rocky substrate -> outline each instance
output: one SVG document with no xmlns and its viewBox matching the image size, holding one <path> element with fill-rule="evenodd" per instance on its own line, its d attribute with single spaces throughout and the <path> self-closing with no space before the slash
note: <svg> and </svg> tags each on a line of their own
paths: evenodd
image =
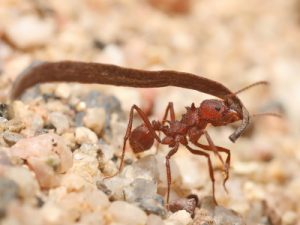
<svg viewBox="0 0 300 225">
<path fill-rule="evenodd" d="M 0 221 L 0 225 L 45 225 L 81 224 L 126 225 L 245 225 L 300 225 L 300 182 L 299 101 L 300 45 L 299 2 L 295 0 L 282 0 L 253 1 L 246 4 L 240 1 L 201 0 L 146 0 L 142 1 L 106 0 L 101 1 L 89 0 L 44 1 L 0 0 Z M 167 186 L 165 167 L 165 156 L 169 150 L 168 146 L 154 145 L 149 151 L 135 155 L 127 144 L 124 168 L 117 176 L 109 177 L 118 171 L 124 136 L 127 126 L 130 107 L 134 104 L 139 105 L 152 120 L 161 118 L 169 101 L 174 102 L 177 119 L 193 101 L 197 105 L 208 96 L 193 91 L 175 88 L 151 89 L 140 89 L 95 85 L 67 84 L 45 84 L 32 88 L 18 100 L 9 102 L 9 92 L 14 79 L 34 61 L 54 61 L 67 59 L 108 63 L 143 69 L 168 69 L 185 71 L 201 74 L 223 83 L 232 90 L 237 90 L 259 80 L 269 80 L 271 87 L 259 87 L 239 95 L 250 112 L 276 111 L 282 113 L 283 119 L 269 117 L 255 118 L 247 132 L 233 144 L 228 139 L 236 125 L 207 129 L 215 144 L 231 149 L 232 156 L 229 180 L 227 184 L 228 194 L 222 189 L 223 176 L 219 160 L 211 154 L 215 172 L 217 206 L 212 199 L 211 183 L 205 158 L 193 155 L 181 147 L 171 160 L 172 180 L 170 205 L 166 206 L 165 201 Z M 134 126 L 142 123 L 136 116 Z"/>
</svg>

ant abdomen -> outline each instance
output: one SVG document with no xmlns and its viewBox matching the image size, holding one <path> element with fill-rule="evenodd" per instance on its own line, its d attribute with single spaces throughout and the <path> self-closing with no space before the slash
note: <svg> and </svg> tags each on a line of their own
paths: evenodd
<svg viewBox="0 0 300 225">
<path fill-rule="evenodd" d="M 145 151 L 151 148 L 154 142 L 154 138 L 147 127 L 143 124 L 134 129 L 131 133 L 129 140 L 130 145 L 134 153 L 137 153 Z"/>
</svg>

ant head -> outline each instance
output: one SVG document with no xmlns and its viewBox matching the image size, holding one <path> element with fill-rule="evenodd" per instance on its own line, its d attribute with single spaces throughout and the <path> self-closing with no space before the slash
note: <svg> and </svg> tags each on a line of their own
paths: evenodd
<svg viewBox="0 0 300 225">
<path fill-rule="evenodd" d="M 207 100 L 204 100 L 201 104 L 199 108 L 199 112 L 201 116 L 201 118 L 214 126 L 222 126 L 242 119 L 239 113 L 232 109 L 227 106 L 223 100 L 211 99 Z"/>
</svg>

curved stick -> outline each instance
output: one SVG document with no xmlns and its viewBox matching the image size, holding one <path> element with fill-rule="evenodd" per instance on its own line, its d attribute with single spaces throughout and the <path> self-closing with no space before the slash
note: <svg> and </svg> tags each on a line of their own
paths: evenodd
<svg viewBox="0 0 300 225">
<path fill-rule="evenodd" d="M 246 128 L 249 123 L 249 113 L 243 105 L 238 97 L 221 83 L 199 76 L 190 73 L 167 70 L 155 71 L 151 71 L 127 68 L 108 64 L 79 62 L 75 61 L 61 61 L 59 62 L 44 62 L 36 63 L 21 73 L 14 83 L 11 92 L 11 99 L 13 100 L 18 98 L 28 88 L 36 84 L 50 82 L 68 82 L 91 83 L 106 84 L 110 85 L 148 88 L 172 86 L 196 90 L 208 94 L 212 95 L 225 100 L 231 108 L 239 113 L 243 121 L 240 127 L 230 136 L 230 140 L 234 142 L 242 133 Z"/>
</svg>

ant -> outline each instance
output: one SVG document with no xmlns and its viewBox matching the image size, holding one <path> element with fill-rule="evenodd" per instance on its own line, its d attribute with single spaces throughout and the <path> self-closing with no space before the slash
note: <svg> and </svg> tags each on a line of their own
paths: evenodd
<svg viewBox="0 0 300 225">
<path fill-rule="evenodd" d="M 180 120 L 176 120 L 173 104 L 171 101 L 167 107 L 162 121 L 155 121 L 150 122 L 145 113 L 138 106 L 133 105 L 130 111 L 130 116 L 125 136 L 119 169 L 117 173 L 106 178 L 112 177 L 120 173 L 123 166 L 125 153 L 126 144 L 128 140 L 133 151 L 137 153 L 149 150 L 156 140 L 158 144 L 163 144 L 168 145 L 171 149 L 166 157 L 167 183 L 167 206 L 169 202 L 169 198 L 171 182 L 171 174 L 169 162 L 171 157 L 177 152 L 179 145 L 183 145 L 193 154 L 200 155 L 206 157 L 208 161 L 209 172 L 212 184 L 213 197 L 215 201 L 215 184 L 214 173 L 211 161 L 210 156 L 206 151 L 214 152 L 222 163 L 225 175 L 223 186 L 226 191 L 225 184 L 229 177 L 230 159 L 230 150 L 219 146 L 215 146 L 206 129 L 209 124 L 216 126 L 223 126 L 237 121 L 242 120 L 241 124 L 229 138 L 233 143 L 239 138 L 248 126 L 250 121 L 250 117 L 248 111 L 237 97 L 237 94 L 257 85 L 268 83 L 264 81 L 257 82 L 233 93 L 222 84 L 204 77 L 189 73 L 169 70 L 151 71 L 122 67 L 109 64 L 97 63 L 89 63 L 74 61 L 60 61 L 58 62 L 39 62 L 34 64 L 19 75 L 13 85 L 10 95 L 11 100 L 14 100 L 21 96 L 25 90 L 36 84 L 51 82 L 72 82 L 106 84 L 121 86 L 151 88 L 158 87 L 173 86 L 191 89 L 218 97 L 220 100 L 214 99 L 204 100 L 197 108 L 194 103 L 190 107 L 186 107 L 186 112 Z M 144 123 L 132 130 L 133 116 L 135 110 L 144 122 Z M 200 144 L 199 139 L 203 134 L 206 138 L 208 145 Z M 264 113 L 251 116 L 270 115 L 280 117 L 280 115 L 272 113 Z M 228 154 L 225 163 L 219 153 L 221 152 Z M 160 138 L 160 131 L 165 135 L 163 139 Z M 200 149 L 195 149 L 190 146 L 191 143 Z M 170 120 L 166 119 L 170 116 Z"/>
<path fill-rule="evenodd" d="M 210 156 L 206 151 L 214 152 L 223 164 L 223 169 L 225 173 L 225 177 L 223 181 L 223 187 L 227 193 L 227 190 L 225 184 L 229 177 L 230 159 L 231 157 L 230 150 L 222 147 L 216 146 L 213 142 L 205 128 L 210 124 L 216 127 L 226 125 L 237 121 L 242 120 L 241 115 L 237 112 L 229 107 L 226 100 L 210 99 L 201 102 L 200 106 L 196 107 L 194 103 L 189 107 L 186 107 L 186 112 L 180 120 L 176 120 L 174 108 L 171 101 L 166 108 L 162 121 L 154 120 L 150 122 L 146 115 L 138 106 L 134 105 L 131 107 L 128 124 L 124 140 L 120 164 L 118 172 L 110 177 L 117 175 L 122 169 L 124 161 L 126 144 L 128 140 L 131 147 L 134 153 L 140 153 L 148 150 L 153 146 L 155 139 L 160 144 L 168 145 L 171 149 L 165 158 L 165 162 L 167 175 L 167 193 L 166 202 L 168 206 L 169 201 L 171 182 L 170 158 L 178 151 L 180 145 L 186 146 L 184 147 L 193 154 L 207 157 L 209 173 L 212 184 L 212 192 L 214 201 L 217 203 L 215 196 L 215 183 L 214 172 Z M 134 111 L 139 115 L 143 122 L 143 123 L 132 130 Z M 235 95 L 256 85 L 267 84 L 265 81 L 261 81 L 252 84 L 232 94 Z M 199 139 L 204 135 L 209 145 L 200 144 Z M 279 116 L 277 114 L 271 113 L 255 114 L 254 116 L 263 115 Z M 220 151 L 227 155 L 225 163 L 219 153 Z M 165 136 L 161 139 L 159 134 L 155 132 L 162 132 Z M 191 143 L 200 149 L 196 149 L 190 146 Z M 170 120 L 166 119 L 170 116 Z"/>
</svg>

